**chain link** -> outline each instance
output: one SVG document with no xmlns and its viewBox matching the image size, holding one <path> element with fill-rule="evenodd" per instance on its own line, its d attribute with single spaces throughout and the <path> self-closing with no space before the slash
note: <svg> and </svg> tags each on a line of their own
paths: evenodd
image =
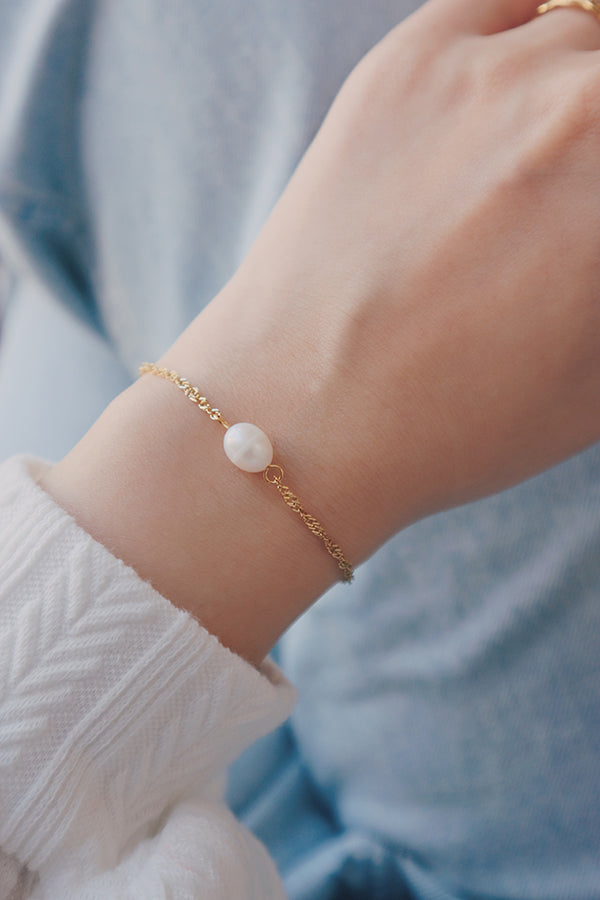
<svg viewBox="0 0 600 900">
<path fill-rule="evenodd" d="M 308 529 L 323 542 L 327 551 L 337 563 L 342 575 L 342 581 L 351 582 L 353 578 L 353 567 L 346 559 L 341 548 L 332 539 L 318 520 L 304 509 L 299 499 L 289 487 L 282 481 L 284 474 L 282 467 L 278 465 L 271 465 L 264 470 L 263 475 L 267 482 L 275 485 L 285 503 L 295 512 L 299 515 Z M 274 474 L 269 471 L 273 468 L 279 469 L 281 474 Z"/>
<path fill-rule="evenodd" d="M 345 557 L 340 547 L 333 541 L 319 521 L 305 510 L 299 499 L 289 487 L 283 483 L 284 471 L 280 465 L 272 463 L 263 470 L 263 476 L 266 482 L 276 487 L 283 500 L 290 509 L 299 515 L 307 528 L 318 538 L 322 541 L 328 553 L 336 562 L 341 572 L 342 581 L 350 583 L 353 579 L 353 568 L 351 564 Z M 208 399 L 202 396 L 197 388 L 175 371 L 145 362 L 139 368 L 139 375 L 152 374 L 170 381 L 184 393 L 186 397 L 213 420 L 218 422 L 227 430 L 230 426 L 217 408 L 212 407 Z"/>
<path fill-rule="evenodd" d="M 216 408 L 212 407 L 208 399 L 200 395 L 198 388 L 192 386 L 190 382 L 173 370 L 157 366 L 156 364 L 145 362 L 139 368 L 139 375 L 152 374 L 167 380 L 176 385 L 199 409 L 207 414 L 212 420 L 217 421 L 226 429 L 230 427 L 229 423 L 225 420 L 220 411 Z"/>
</svg>

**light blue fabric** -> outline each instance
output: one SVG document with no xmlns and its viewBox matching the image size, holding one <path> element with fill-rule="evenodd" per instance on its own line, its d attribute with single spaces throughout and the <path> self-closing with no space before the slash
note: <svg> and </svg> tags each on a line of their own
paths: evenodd
<svg viewBox="0 0 600 900">
<path fill-rule="evenodd" d="M 421 522 L 399 535 L 358 571 L 355 585 L 334 587 L 287 635 L 278 648 L 280 662 L 300 689 L 301 700 L 290 724 L 254 747 L 232 772 L 231 803 L 267 844 L 281 868 L 291 900 L 460 900 L 600 900 L 600 446 L 502 495 Z M 156 358 L 224 283 L 243 257 L 353 63 L 415 5 L 409 0 L 267 0 L 179 1 L 0 0 L 0 251 L 17 275 L 0 349 L 0 458 L 24 449 L 55 459 L 68 450 L 109 400 L 128 384 L 142 358 Z"/>
</svg>

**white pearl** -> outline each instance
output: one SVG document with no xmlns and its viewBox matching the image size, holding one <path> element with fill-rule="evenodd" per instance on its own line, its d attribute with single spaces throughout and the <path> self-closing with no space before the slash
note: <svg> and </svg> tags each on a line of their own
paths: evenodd
<svg viewBox="0 0 600 900">
<path fill-rule="evenodd" d="M 246 472 L 261 472 L 271 464 L 273 456 L 273 449 L 270 441 L 266 434 L 258 427 L 250 423 L 237 423 L 228 428 L 224 437 L 224 449 L 227 456 L 234 465 Z"/>
</svg>

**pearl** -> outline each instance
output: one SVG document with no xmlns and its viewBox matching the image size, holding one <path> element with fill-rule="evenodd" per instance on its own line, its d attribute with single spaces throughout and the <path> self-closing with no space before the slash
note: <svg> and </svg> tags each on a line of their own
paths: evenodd
<svg viewBox="0 0 600 900">
<path fill-rule="evenodd" d="M 227 456 L 234 465 L 246 472 L 261 472 L 271 464 L 273 456 L 273 448 L 267 435 L 257 426 L 250 423 L 237 423 L 228 428 L 224 437 L 224 449 Z"/>
</svg>

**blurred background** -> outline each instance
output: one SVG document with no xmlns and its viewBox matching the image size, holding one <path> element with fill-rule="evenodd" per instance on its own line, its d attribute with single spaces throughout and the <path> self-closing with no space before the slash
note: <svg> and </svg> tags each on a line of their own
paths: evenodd
<svg viewBox="0 0 600 900">
<path fill-rule="evenodd" d="M 9 285 L 9 278 L 7 270 L 0 256 L 0 339 L 1 337 L 1 328 L 3 315 L 7 300 Z"/>
</svg>

